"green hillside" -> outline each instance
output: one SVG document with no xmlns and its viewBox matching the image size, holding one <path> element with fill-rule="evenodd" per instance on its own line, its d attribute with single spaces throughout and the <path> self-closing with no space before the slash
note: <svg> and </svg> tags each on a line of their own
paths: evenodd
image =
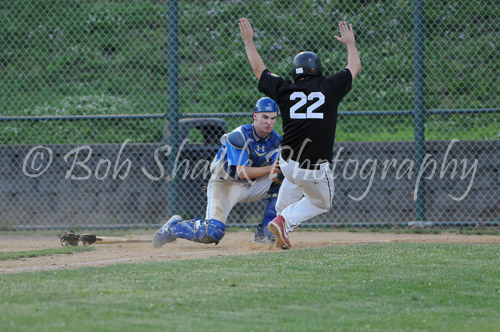
<svg viewBox="0 0 500 332">
<path fill-rule="evenodd" d="M 247 113 L 260 96 L 239 35 L 238 20 L 242 15 L 253 21 L 256 43 L 267 66 L 284 77 L 289 77 L 291 58 L 298 52 L 305 49 L 315 51 L 321 56 L 325 72 L 333 72 L 346 66 L 345 48 L 332 37 L 337 31 L 337 22 L 344 19 L 353 23 L 364 69 L 341 106 L 341 111 L 413 110 L 413 1 L 338 1 L 179 1 L 180 113 Z M 163 114 L 168 112 L 168 1 L 19 0 L 0 2 L 0 72 L 0 104 L 2 116 L 124 114 Z M 498 52 L 500 7 L 493 1 L 462 1 L 427 2 L 425 14 L 426 108 L 433 110 L 448 109 L 497 108 L 500 103 L 499 64 L 495 59 Z M 0 144 L 39 143 L 122 142 L 126 137 L 135 142 L 156 142 L 162 139 L 163 120 L 130 121 L 42 122 L 1 122 Z M 499 139 L 499 114 L 470 115 L 430 116 L 427 128 L 428 139 Z M 413 118 L 390 117 L 341 118 L 338 133 L 338 140 L 412 140 Z M 229 122 L 229 129 L 249 120 L 232 118 Z"/>
</svg>

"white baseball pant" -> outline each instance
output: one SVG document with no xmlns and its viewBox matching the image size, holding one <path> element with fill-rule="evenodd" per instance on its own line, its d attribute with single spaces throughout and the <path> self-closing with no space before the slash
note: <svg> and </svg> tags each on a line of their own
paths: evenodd
<svg viewBox="0 0 500 332">
<path fill-rule="evenodd" d="M 287 234 L 305 221 L 328 211 L 331 207 L 331 203 L 334 193 L 334 185 L 333 176 L 328 162 L 316 165 L 317 169 L 312 170 L 300 168 L 298 162 L 291 160 L 287 162 L 280 156 L 279 164 L 282 172 L 285 178 L 280 188 L 276 205 L 277 213 L 284 217 L 286 224 L 285 230 Z"/>
<path fill-rule="evenodd" d="M 215 219 L 225 223 L 230 212 L 236 203 L 243 202 L 250 202 L 260 200 L 265 198 L 273 181 L 267 176 L 257 178 L 252 184 L 247 181 L 235 181 L 220 179 L 219 176 L 211 175 L 207 189 L 207 199 L 206 220 L 211 219 Z"/>
</svg>

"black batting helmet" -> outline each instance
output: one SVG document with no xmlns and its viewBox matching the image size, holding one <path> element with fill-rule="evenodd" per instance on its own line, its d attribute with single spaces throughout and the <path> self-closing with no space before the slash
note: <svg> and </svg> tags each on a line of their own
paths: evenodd
<svg viewBox="0 0 500 332">
<path fill-rule="evenodd" d="M 294 59 L 293 63 L 292 74 L 294 81 L 297 81 L 298 78 L 302 76 L 309 75 L 320 77 L 322 73 L 321 63 L 319 57 L 313 52 L 308 51 L 304 51 L 297 54 Z"/>
</svg>

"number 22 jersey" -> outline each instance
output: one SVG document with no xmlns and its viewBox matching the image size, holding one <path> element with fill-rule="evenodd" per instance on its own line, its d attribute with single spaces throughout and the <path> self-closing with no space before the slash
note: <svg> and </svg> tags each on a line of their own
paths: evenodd
<svg viewBox="0 0 500 332">
<path fill-rule="evenodd" d="M 319 77 L 307 76 L 294 83 L 284 79 L 266 69 L 262 74 L 258 86 L 259 90 L 278 103 L 283 123 L 283 138 L 281 142 L 281 155 L 286 160 L 291 159 L 302 164 L 307 160 L 312 164 L 316 164 L 332 160 L 338 109 L 338 104 L 351 88 L 352 80 L 351 72 L 347 68 L 332 75 Z"/>
</svg>

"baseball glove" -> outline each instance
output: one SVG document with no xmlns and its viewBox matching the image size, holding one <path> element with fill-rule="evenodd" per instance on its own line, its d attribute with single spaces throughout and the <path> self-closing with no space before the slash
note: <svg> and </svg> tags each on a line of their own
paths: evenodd
<svg viewBox="0 0 500 332">
<path fill-rule="evenodd" d="M 89 245 L 97 241 L 97 236 L 94 234 L 82 234 L 80 238 L 82 242 L 83 245 Z"/>
<path fill-rule="evenodd" d="M 89 245 L 95 242 L 96 242 L 97 238 L 95 234 L 88 234 L 80 235 L 76 234 L 72 231 L 67 231 L 67 232 L 59 234 L 60 242 L 61 242 L 61 246 L 78 246 L 79 242 L 80 241 L 81 241 L 83 245 Z"/>
</svg>

